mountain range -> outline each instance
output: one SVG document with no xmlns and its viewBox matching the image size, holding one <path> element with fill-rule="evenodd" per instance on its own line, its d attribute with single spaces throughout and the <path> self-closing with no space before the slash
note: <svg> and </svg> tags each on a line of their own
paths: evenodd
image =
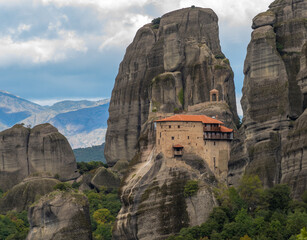
<svg viewBox="0 0 307 240">
<path fill-rule="evenodd" d="M 51 106 L 42 106 L 4 91 L 0 91 L 0 130 L 3 130 L 13 126 L 17 123 L 22 123 L 28 126 L 33 126 L 44 123 L 50 123 L 59 129 L 60 132 L 67 137 L 73 149 L 74 148 L 83 148 L 102 144 L 104 141 L 107 125 L 109 103 L 109 99 L 105 99 L 97 101 L 81 100 L 77 101 L 69 100 L 61 101 L 56 103 Z"/>
</svg>

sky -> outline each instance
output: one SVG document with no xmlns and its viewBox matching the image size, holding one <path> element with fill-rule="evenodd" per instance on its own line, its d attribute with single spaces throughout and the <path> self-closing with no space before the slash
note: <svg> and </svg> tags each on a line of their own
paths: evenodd
<svg viewBox="0 0 307 240">
<path fill-rule="evenodd" d="M 256 1 L 244 0 L 170 0 L 164 1 L 156 0 L 28 0 L 0 0 L 0 89 L 44 105 L 63 99 L 98 99 L 110 97 L 119 65 L 123 58 L 126 48 L 132 41 L 137 30 L 154 18 L 159 17 L 168 12 L 181 8 L 194 6 L 214 9 L 219 18 L 220 39 L 222 50 L 229 59 L 235 75 L 235 80 L 237 99 L 241 99 L 241 91 L 244 77 L 242 72 L 247 46 L 250 40 L 252 19 L 259 13 L 267 10 L 272 0 L 260 0 Z"/>
</svg>

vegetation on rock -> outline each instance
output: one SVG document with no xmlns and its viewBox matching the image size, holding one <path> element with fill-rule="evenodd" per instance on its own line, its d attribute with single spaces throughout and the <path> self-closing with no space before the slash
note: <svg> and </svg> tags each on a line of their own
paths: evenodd
<svg viewBox="0 0 307 240">
<path fill-rule="evenodd" d="M 0 215 L 0 239 L 11 240 L 24 240 L 26 237 L 28 233 L 29 229 L 29 224 L 27 218 L 27 211 L 24 211 L 20 213 L 13 212 L 9 212 L 5 215 Z"/>
<path fill-rule="evenodd" d="M 97 239 L 112 240 L 112 228 L 116 218 L 117 214 L 121 208 L 121 204 L 119 198 L 118 193 L 115 189 L 111 192 L 104 191 L 106 189 L 100 189 L 103 191 L 97 192 L 93 190 L 85 192 L 85 193 L 88 198 L 90 208 L 91 224 L 92 224 L 93 238 L 99 240 Z"/>
<path fill-rule="evenodd" d="M 298 239 L 303 239 L 305 233 L 303 228 L 307 226 L 307 201 L 300 202 L 290 199 L 290 188 L 286 185 L 276 185 L 272 188 L 263 190 L 261 182 L 257 176 L 243 176 L 239 188 L 229 187 L 221 187 L 215 191 L 219 206 L 214 208 L 208 220 L 202 225 L 188 228 L 183 228 L 178 235 L 169 237 L 168 240 L 179 240 L 183 239 L 187 240 L 198 239 L 231 239 L 235 240 L 246 239 L 289 239 L 293 240 Z"/>
<path fill-rule="evenodd" d="M 83 174 L 87 172 L 91 171 L 100 167 L 103 167 L 108 168 L 108 165 L 103 163 L 104 162 L 96 161 L 92 161 L 88 162 L 79 162 L 77 163 L 77 167 L 79 171 L 80 174 Z"/>
<path fill-rule="evenodd" d="M 191 180 L 187 181 L 187 182 L 184 187 L 184 196 L 186 197 L 190 197 L 196 194 L 199 188 L 198 185 L 198 181 L 194 180 Z"/>
</svg>

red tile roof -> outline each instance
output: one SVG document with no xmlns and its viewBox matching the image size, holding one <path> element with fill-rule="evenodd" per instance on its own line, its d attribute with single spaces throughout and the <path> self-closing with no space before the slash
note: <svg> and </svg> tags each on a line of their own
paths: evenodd
<svg viewBox="0 0 307 240">
<path fill-rule="evenodd" d="M 211 118 L 205 115 L 173 115 L 175 116 L 168 117 L 160 120 L 156 120 L 156 122 L 201 122 L 205 124 L 222 124 L 224 123 L 216 119 Z"/>
<path fill-rule="evenodd" d="M 172 147 L 174 148 L 184 148 L 182 145 L 178 144 L 177 144 Z"/>
<path fill-rule="evenodd" d="M 229 132 L 233 132 L 233 129 L 228 128 L 224 126 L 222 126 L 220 127 L 221 131 L 221 132 L 225 132 L 225 133 Z"/>
</svg>

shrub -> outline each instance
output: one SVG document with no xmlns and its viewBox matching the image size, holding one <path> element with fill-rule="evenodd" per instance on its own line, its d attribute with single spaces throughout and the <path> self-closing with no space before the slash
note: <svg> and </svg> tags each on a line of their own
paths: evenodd
<svg viewBox="0 0 307 240">
<path fill-rule="evenodd" d="M 190 197 L 196 194 L 199 188 L 198 185 L 198 181 L 194 180 L 191 180 L 187 181 L 187 182 L 184 187 L 184 196 L 186 197 Z"/>
<path fill-rule="evenodd" d="M 67 183 L 61 183 L 63 182 L 59 183 L 54 186 L 54 190 L 67 191 L 72 188 L 71 185 L 70 185 Z"/>
<path fill-rule="evenodd" d="M 222 53 L 215 55 L 215 58 L 218 59 L 225 59 L 225 55 Z"/>
<path fill-rule="evenodd" d="M 60 176 L 57 172 L 54 176 L 54 178 L 59 180 L 60 178 Z"/>
<path fill-rule="evenodd" d="M 159 16 L 158 18 L 154 18 L 152 21 L 152 25 L 153 23 L 152 28 L 154 29 L 158 29 L 159 27 L 160 22 L 161 18 Z"/>
</svg>

